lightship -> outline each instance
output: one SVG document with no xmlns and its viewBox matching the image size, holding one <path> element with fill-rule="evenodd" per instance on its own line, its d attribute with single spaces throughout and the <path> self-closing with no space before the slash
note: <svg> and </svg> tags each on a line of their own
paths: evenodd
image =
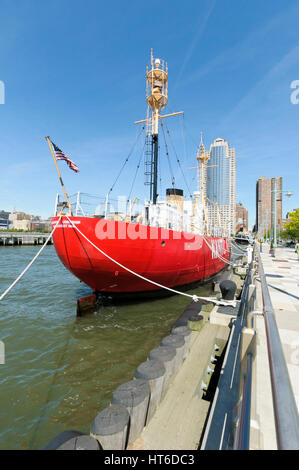
<svg viewBox="0 0 299 470">
<path fill-rule="evenodd" d="M 147 152 L 145 166 L 150 192 L 149 200 L 145 201 L 142 212 L 136 215 L 126 215 L 122 218 L 119 213 L 109 211 L 107 200 L 103 211 L 87 216 L 75 214 L 68 199 L 66 207 L 56 213 L 52 220 L 52 226 L 55 226 L 62 215 L 53 235 L 53 241 L 58 256 L 67 269 L 96 292 L 110 295 L 115 294 L 160 292 L 162 288 L 157 285 L 173 288 L 189 286 L 212 277 L 226 266 L 225 260 L 229 260 L 230 245 L 226 232 L 217 233 L 209 226 L 204 193 L 204 171 L 208 157 L 202 142 L 197 152 L 197 188 L 191 202 L 191 214 L 184 209 L 184 191 L 173 187 L 166 190 L 166 200 L 161 200 L 158 190 L 159 134 L 159 123 L 161 119 L 182 113 L 160 114 L 168 101 L 168 67 L 164 60 L 154 58 L 151 52 L 151 60 L 146 73 L 148 114 L 147 119 L 135 123 L 144 123 Z"/>
</svg>

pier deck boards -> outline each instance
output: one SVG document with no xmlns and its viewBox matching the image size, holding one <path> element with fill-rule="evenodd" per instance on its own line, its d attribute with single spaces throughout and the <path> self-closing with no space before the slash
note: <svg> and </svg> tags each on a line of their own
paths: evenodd
<svg viewBox="0 0 299 470">
<path fill-rule="evenodd" d="M 261 253 L 261 256 L 271 299 L 280 336 L 292 386 L 298 410 L 299 410 L 299 262 L 293 248 L 276 248 L 276 254 L 274 259 L 267 253 Z"/>
<path fill-rule="evenodd" d="M 179 371 L 171 383 L 166 395 L 162 401 L 152 419 L 141 435 L 129 449 L 136 450 L 142 449 L 159 450 L 197 450 L 199 442 L 210 404 L 211 403 L 201 398 L 201 381 L 202 373 L 208 363 L 216 338 L 227 338 L 229 331 L 227 328 L 206 323 L 200 332 L 192 332 L 191 345 L 190 352 Z"/>
</svg>

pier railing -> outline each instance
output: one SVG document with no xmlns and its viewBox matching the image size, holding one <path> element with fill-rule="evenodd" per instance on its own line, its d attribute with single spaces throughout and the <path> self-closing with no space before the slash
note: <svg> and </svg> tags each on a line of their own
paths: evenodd
<svg viewBox="0 0 299 470">
<path fill-rule="evenodd" d="M 262 293 L 263 307 L 268 349 L 273 401 L 278 449 L 284 450 L 291 449 L 299 449 L 299 423 L 298 412 L 291 384 L 285 359 L 274 314 L 274 310 L 272 304 L 260 255 L 259 250 L 256 250 L 259 269 L 260 280 Z"/>
<path fill-rule="evenodd" d="M 252 329 L 246 327 L 249 315 L 253 313 L 256 291 L 252 289 L 253 285 L 254 259 L 254 255 L 249 266 L 243 287 L 239 311 L 241 336 L 239 357 L 240 363 L 240 367 L 239 398 L 234 411 L 235 433 L 233 446 L 235 450 L 249 450 L 250 446 L 250 426 L 252 411 L 252 397 L 253 393 L 252 389 L 253 375 L 253 363 L 255 359 L 254 337 Z"/>
<path fill-rule="evenodd" d="M 257 416 L 256 409 L 257 392 L 256 375 L 256 342 L 257 332 L 255 322 L 255 317 L 263 314 L 267 344 L 267 349 L 271 386 L 271 391 L 269 386 L 269 393 L 272 394 L 274 421 L 276 435 L 277 449 L 282 450 L 299 449 L 299 421 L 297 408 L 280 339 L 273 308 L 259 250 L 256 244 L 254 252 L 253 262 L 249 268 L 244 286 L 242 298 L 243 303 L 242 318 L 242 335 L 240 351 L 240 373 L 239 398 L 235 411 L 235 419 L 236 425 L 234 443 L 234 450 L 248 450 L 254 448 L 260 448 L 260 439 L 255 436 L 252 427 L 252 422 L 255 422 Z M 262 311 L 255 310 L 257 284 L 261 287 Z M 258 284 L 255 279 L 259 278 Z M 263 393 L 268 393 L 265 389 Z"/>
</svg>

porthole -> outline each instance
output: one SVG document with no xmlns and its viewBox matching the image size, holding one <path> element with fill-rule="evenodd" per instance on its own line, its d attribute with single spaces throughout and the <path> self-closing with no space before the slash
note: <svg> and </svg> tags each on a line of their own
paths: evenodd
<svg viewBox="0 0 299 470">
<path fill-rule="evenodd" d="M 162 241 L 161 244 L 162 247 L 164 247 L 166 243 L 165 241 Z"/>
</svg>

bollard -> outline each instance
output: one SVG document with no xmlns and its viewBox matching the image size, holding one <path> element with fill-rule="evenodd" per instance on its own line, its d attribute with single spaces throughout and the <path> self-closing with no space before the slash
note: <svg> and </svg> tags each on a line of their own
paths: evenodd
<svg viewBox="0 0 299 470">
<path fill-rule="evenodd" d="M 184 337 L 185 343 L 183 359 L 185 359 L 189 353 L 190 347 L 191 334 L 192 332 L 189 326 L 181 326 L 173 328 L 171 334 L 176 335 L 181 335 Z"/>
<path fill-rule="evenodd" d="M 141 379 L 135 379 L 137 380 L 132 380 L 118 387 L 113 394 L 111 402 L 113 404 L 125 406 L 130 416 L 130 423 L 128 437 L 128 444 L 133 443 L 141 433 L 145 425 L 150 396 L 150 387 L 148 381 Z"/>
<path fill-rule="evenodd" d="M 135 379 L 141 379 L 148 380 L 151 391 L 148 409 L 146 421 L 146 424 L 148 424 L 161 400 L 163 387 L 163 384 L 166 371 L 163 363 L 157 360 L 149 360 L 139 365 L 135 373 Z"/>
<path fill-rule="evenodd" d="M 183 336 L 179 335 L 170 335 L 166 337 L 160 342 L 161 346 L 170 346 L 176 349 L 176 353 L 175 368 L 174 373 L 177 373 L 183 361 L 184 352 L 185 346 L 185 341 Z"/>
<path fill-rule="evenodd" d="M 162 392 L 162 398 L 166 392 L 168 388 L 170 378 L 174 374 L 176 355 L 176 350 L 172 347 L 161 346 L 149 352 L 148 359 L 151 360 L 158 360 L 164 364 L 165 370 L 165 374 Z"/>
<path fill-rule="evenodd" d="M 100 450 L 100 446 L 97 440 L 90 436 L 84 434 L 78 431 L 64 431 L 56 436 L 45 446 L 44 450 Z"/>
<path fill-rule="evenodd" d="M 236 283 L 230 280 L 225 280 L 220 283 L 220 288 L 222 296 L 222 299 L 229 300 L 234 300 L 235 293 L 237 288 Z"/>
<path fill-rule="evenodd" d="M 91 434 L 100 444 L 104 450 L 123 450 L 126 448 L 129 419 L 129 414 L 127 410 L 124 406 L 116 405 L 111 405 L 111 406 L 101 411 L 96 417 L 91 428 Z"/>
<path fill-rule="evenodd" d="M 190 316 L 188 324 L 191 330 L 194 331 L 200 331 L 202 328 L 204 324 L 204 317 L 201 315 L 195 315 L 197 314 Z"/>
</svg>

